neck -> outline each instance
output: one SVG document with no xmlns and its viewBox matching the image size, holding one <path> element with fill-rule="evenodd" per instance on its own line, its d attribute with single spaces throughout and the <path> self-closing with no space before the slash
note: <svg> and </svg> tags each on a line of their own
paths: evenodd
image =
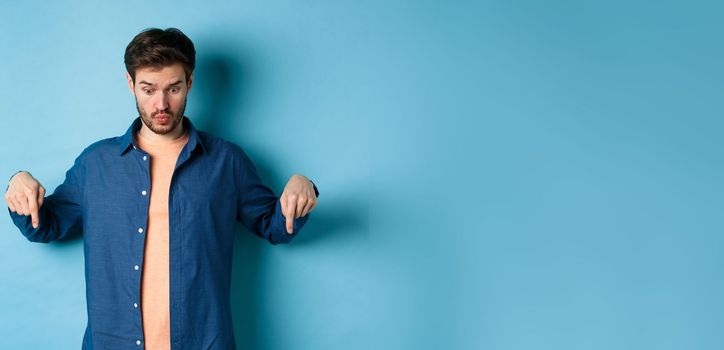
<svg viewBox="0 0 724 350">
<path fill-rule="evenodd" d="M 158 134 L 149 129 L 145 124 L 146 123 L 141 123 L 142 125 L 138 133 L 140 137 L 150 142 L 154 143 L 158 143 L 171 142 L 176 140 L 184 136 L 185 132 L 182 122 L 177 125 L 175 129 L 168 133 L 164 134 Z"/>
</svg>

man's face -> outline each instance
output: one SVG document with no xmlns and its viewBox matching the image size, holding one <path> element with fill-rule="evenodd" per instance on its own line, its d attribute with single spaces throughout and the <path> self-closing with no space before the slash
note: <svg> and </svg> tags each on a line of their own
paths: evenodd
<svg viewBox="0 0 724 350">
<path fill-rule="evenodd" d="M 163 135 L 175 130 L 181 123 L 184 113 L 187 95 L 191 88 L 192 76 L 186 81 L 185 73 L 182 65 L 178 63 L 160 68 L 149 67 L 136 70 L 135 84 L 127 72 L 127 77 L 129 88 L 135 96 L 137 108 L 143 122 L 150 130 L 159 135 Z"/>
</svg>

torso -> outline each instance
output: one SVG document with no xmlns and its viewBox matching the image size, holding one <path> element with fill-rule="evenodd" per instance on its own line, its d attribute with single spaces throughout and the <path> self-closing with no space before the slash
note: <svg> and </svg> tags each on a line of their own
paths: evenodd
<svg viewBox="0 0 724 350">
<path fill-rule="evenodd" d="M 169 255 L 169 218 L 168 205 L 169 191 L 171 180 L 179 154 L 188 140 L 188 136 L 186 132 L 182 137 L 175 140 L 162 143 L 155 143 L 145 139 L 137 134 L 135 138 L 139 146 L 150 155 L 151 186 L 148 218 L 142 275 L 141 292 L 141 306 L 145 344 L 146 349 L 170 349 Z"/>
</svg>

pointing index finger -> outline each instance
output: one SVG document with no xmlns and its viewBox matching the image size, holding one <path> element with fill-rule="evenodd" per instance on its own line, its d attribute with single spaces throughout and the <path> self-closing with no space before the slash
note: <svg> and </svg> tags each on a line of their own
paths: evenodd
<svg viewBox="0 0 724 350">
<path fill-rule="evenodd" d="M 38 226 L 38 209 L 37 194 L 33 194 L 27 198 L 32 221 L 33 228 L 37 228 Z"/>
<path fill-rule="evenodd" d="M 292 200 L 287 200 L 286 203 L 286 211 L 285 215 L 286 221 L 286 227 L 288 235 L 293 233 L 293 224 L 295 216 L 295 204 Z"/>
</svg>

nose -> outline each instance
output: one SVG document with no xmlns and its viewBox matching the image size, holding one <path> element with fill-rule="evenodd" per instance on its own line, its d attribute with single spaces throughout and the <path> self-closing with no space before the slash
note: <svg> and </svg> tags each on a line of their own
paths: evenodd
<svg viewBox="0 0 724 350">
<path fill-rule="evenodd" d="M 168 107 L 168 97 L 167 93 L 164 91 L 159 94 L 155 101 L 154 106 L 157 110 L 162 111 L 167 109 Z"/>
</svg>

